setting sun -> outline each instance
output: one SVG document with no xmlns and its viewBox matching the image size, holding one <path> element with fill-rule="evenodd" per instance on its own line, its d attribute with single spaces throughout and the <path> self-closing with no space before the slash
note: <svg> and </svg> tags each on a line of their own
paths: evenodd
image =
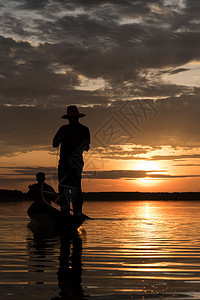
<svg viewBox="0 0 200 300">
<path fill-rule="evenodd" d="M 147 177 L 143 178 L 138 178 L 137 180 L 138 184 L 144 186 L 142 185 L 146 186 L 150 186 L 154 185 L 158 183 L 158 180 L 157 180 Z"/>
<path fill-rule="evenodd" d="M 134 165 L 133 169 L 136 170 L 152 171 L 156 171 L 161 170 L 161 168 L 159 164 L 159 163 L 152 161 L 148 161 L 142 160 L 138 162 Z"/>
<path fill-rule="evenodd" d="M 152 175 L 154 172 L 155 171 L 161 171 L 161 167 L 159 163 L 152 161 L 141 160 L 136 163 L 133 168 L 135 170 L 148 171 L 152 171 Z M 147 177 L 142 178 L 138 178 L 137 181 L 138 185 L 141 186 L 148 186 L 150 187 L 154 185 L 158 184 L 159 181 L 147 176 Z"/>
</svg>

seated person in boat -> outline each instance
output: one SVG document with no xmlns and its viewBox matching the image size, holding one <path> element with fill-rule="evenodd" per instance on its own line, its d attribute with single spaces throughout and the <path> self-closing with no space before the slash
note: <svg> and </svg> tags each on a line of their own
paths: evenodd
<svg viewBox="0 0 200 300">
<path fill-rule="evenodd" d="M 32 198 L 31 199 L 33 200 L 33 204 L 30 206 L 29 211 L 30 212 L 38 214 L 42 213 L 49 212 L 53 209 L 54 209 L 51 205 L 51 201 L 55 202 L 58 200 L 58 196 L 53 188 L 49 185 L 45 183 L 45 173 L 41 172 L 36 173 L 36 179 L 38 183 L 30 185 L 29 186 L 29 191 L 27 192 L 27 196 Z"/>
</svg>

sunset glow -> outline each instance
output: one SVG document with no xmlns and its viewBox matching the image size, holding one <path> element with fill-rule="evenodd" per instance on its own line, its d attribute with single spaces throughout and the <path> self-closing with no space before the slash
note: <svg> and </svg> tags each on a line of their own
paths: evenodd
<svg viewBox="0 0 200 300">
<path fill-rule="evenodd" d="M 138 183 L 138 185 L 142 186 L 140 187 L 146 186 L 151 187 L 157 184 L 159 184 L 157 180 L 152 179 L 148 177 L 143 178 L 137 179 Z"/>
<path fill-rule="evenodd" d="M 155 170 L 156 171 L 161 170 L 160 163 L 156 162 L 148 161 L 138 161 L 140 162 L 136 162 L 135 166 L 134 164 L 134 169 L 137 170 L 153 171 Z"/>
</svg>

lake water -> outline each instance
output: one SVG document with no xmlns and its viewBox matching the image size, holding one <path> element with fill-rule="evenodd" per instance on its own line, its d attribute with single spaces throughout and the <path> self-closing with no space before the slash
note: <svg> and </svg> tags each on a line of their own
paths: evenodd
<svg viewBox="0 0 200 300">
<path fill-rule="evenodd" d="M 177 299 L 200 299 L 200 202 L 178 201 L 133 201 L 117 202 L 84 202 L 84 213 L 95 219 L 86 221 L 80 229 L 78 234 L 70 238 L 56 236 L 50 232 L 39 229 L 31 230 L 28 225 L 29 221 L 26 211 L 30 203 L 26 202 L 0 203 L 0 275 L 0 282 L 1 286 L 0 299 L 31 299 L 56 299 L 89 299 L 93 300 L 100 299 Z"/>
</svg>

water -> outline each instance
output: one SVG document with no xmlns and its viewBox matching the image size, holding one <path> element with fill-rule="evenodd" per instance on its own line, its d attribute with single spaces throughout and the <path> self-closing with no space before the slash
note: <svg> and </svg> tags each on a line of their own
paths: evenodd
<svg viewBox="0 0 200 300">
<path fill-rule="evenodd" d="M 89 202 L 84 204 L 84 212 L 95 218 L 84 223 L 78 234 L 70 238 L 57 236 L 48 231 L 42 231 L 41 228 L 32 230 L 28 227 L 29 220 L 25 212 L 30 203 L 26 202 L 0 203 L 0 234 L 1 238 L 0 257 L 0 282 L 1 288 L 0 299 L 49 299 L 89 299 L 93 300 L 100 299 L 175 299 L 200 299 L 200 203 L 185 201 L 156 201 L 116 202 Z"/>
</svg>

